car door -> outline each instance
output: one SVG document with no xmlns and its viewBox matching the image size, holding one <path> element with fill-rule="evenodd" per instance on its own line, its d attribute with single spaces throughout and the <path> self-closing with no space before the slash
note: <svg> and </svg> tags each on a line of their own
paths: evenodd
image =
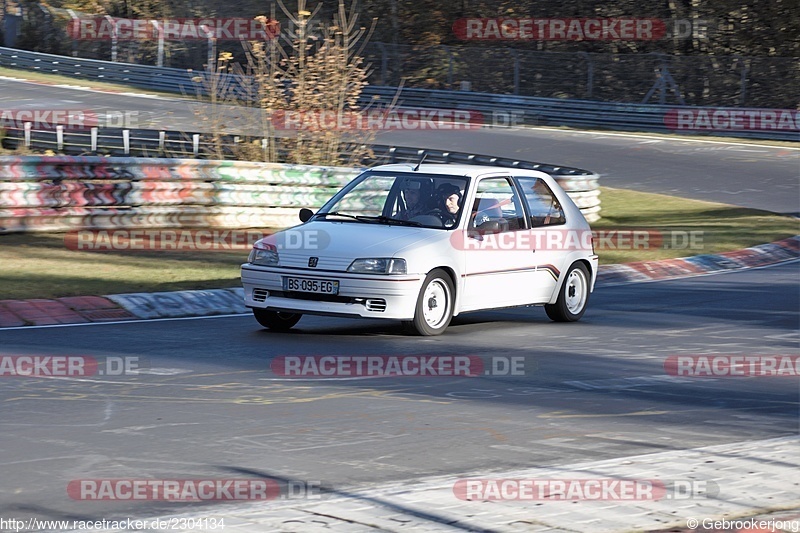
<svg viewBox="0 0 800 533">
<path fill-rule="evenodd" d="M 574 245 L 579 235 L 573 235 L 568 231 L 563 210 L 557 198 L 544 180 L 536 177 L 516 177 L 515 181 L 522 196 L 525 200 L 525 207 L 530 236 L 528 240 L 531 247 L 531 255 L 535 258 L 536 270 L 531 279 L 530 293 L 534 299 L 531 303 L 544 303 L 549 301 L 554 292 L 561 273 L 568 265 L 564 264 L 569 251 L 569 247 Z"/>
<path fill-rule="evenodd" d="M 461 298 L 461 310 L 470 310 L 527 304 L 531 299 L 529 288 L 536 276 L 536 263 L 534 255 L 525 241 L 525 235 L 530 231 L 520 195 L 509 175 L 484 177 L 477 182 L 474 196 L 471 200 L 471 210 L 467 212 L 466 231 L 462 231 L 465 263 L 464 276 L 464 287 Z"/>
</svg>

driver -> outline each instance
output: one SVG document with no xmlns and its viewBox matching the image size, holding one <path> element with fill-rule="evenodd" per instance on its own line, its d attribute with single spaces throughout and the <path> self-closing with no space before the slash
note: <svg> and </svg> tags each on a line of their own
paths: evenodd
<svg viewBox="0 0 800 533">
<path fill-rule="evenodd" d="M 399 219 L 408 220 L 416 216 L 427 213 L 430 209 L 429 205 L 431 194 L 431 186 L 429 182 L 421 180 L 408 180 L 403 184 L 402 195 L 405 205 L 405 209 L 400 212 Z"/>
<path fill-rule="evenodd" d="M 438 203 L 437 205 L 436 214 L 441 219 L 444 226 L 449 228 L 455 225 L 457 217 L 463 201 L 463 194 L 458 186 L 451 184 L 443 184 L 437 190 Z"/>
</svg>

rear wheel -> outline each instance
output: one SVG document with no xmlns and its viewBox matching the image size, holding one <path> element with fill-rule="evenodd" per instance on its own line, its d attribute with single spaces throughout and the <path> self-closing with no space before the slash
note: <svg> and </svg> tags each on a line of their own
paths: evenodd
<svg viewBox="0 0 800 533">
<path fill-rule="evenodd" d="M 561 322 L 572 322 L 580 320 L 585 311 L 589 296 L 589 281 L 590 277 L 587 267 L 582 263 L 575 263 L 570 268 L 566 275 L 565 280 L 560 290 L 556 303 L 545 305 L 545 310 L 549 318 L 554 321 Z"/>
<path fill-rule="evenodd" d="M 418 335 L 429 336 L 441 335 L 448 326 L 452 318 L 453 311 L 454 291 L 452 282 L 448 274 L 444 270 L 436 269 L 428 274 L 420 291 L 416 306 L 415 315 L 411 325 Z"/>
<path fill-rule="evenodd" d="M 299 313 L 278 312 L 253 308 L 253 314 L 259 324 L 266 328 L 277 331 L 287 331 L 293 327 L 298 322 L 303 315 Z"/>
</svg>

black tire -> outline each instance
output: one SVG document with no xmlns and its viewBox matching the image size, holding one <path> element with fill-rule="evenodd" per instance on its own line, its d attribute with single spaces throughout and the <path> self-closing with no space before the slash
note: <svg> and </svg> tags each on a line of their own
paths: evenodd
<svg viewBox="0 0 800 533">
<path fill-rule="evenodd" d="M 569 268 L 555 304 L 545 304 L 545 311 L 550 319 L 557 322 L 574 322 L 580 320 L 586 309 L 589 298 L 590 276 L 587 267 L 581 262 L 574 264 Z"/>
<path fill-rule="evenodd" d="M 299 321 L 303 314 L 298 313 L 278 312 L 254 308 L 253 312 L 255 319 L 264 327 L 276 331 L 288 331 Z"/>
<path fill-rule="evenodd" d="M 453 316 L 454 300 L 454 290 L 452 281 L 449 275 L 442 269 L 435 269 L 428 274 L 421 288 L 417 301 L 414 318 L 411 325 L 416 333 L 423 336 L 433 336 L 442 334 L 448 326 Z"/>
</svg>

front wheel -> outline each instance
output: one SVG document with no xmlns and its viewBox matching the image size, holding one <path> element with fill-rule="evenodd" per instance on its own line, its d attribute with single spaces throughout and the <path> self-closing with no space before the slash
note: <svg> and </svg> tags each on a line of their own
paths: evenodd
<svg viewBox="0 0 800 533">
<path fill-rule="evenodd" d="M 253 314 L 259 324 L 266 328 L 277 331 L 287 331 L 293 327 L 298 322 L 303 315 L 299 313 L 278 312 L 253 308 Z"/>
<path fill-rule="evenodd" d="M 454 293 L 453 284 L 448 274 L 444 270 L 436 269 L 429 273 L 423 284 L 417 301 L 414 318 L 410 325 L 418 335 L 429 336 L 441 335 L 448 326 L 452 318 L 454 303 Z"/>
<path fill-rule="evenodd" d="M 545 305 L 545 310 L 549 318 L 554 321 L 561 322 L 574 322 L 580 320 L 585 311 L 589 296 L 589 273 L 587 267 L 582 263 L 575 263 L 570 268 L 566 275 L 565 280 L 560 290 L 556 303 Z"/>
</svg>

